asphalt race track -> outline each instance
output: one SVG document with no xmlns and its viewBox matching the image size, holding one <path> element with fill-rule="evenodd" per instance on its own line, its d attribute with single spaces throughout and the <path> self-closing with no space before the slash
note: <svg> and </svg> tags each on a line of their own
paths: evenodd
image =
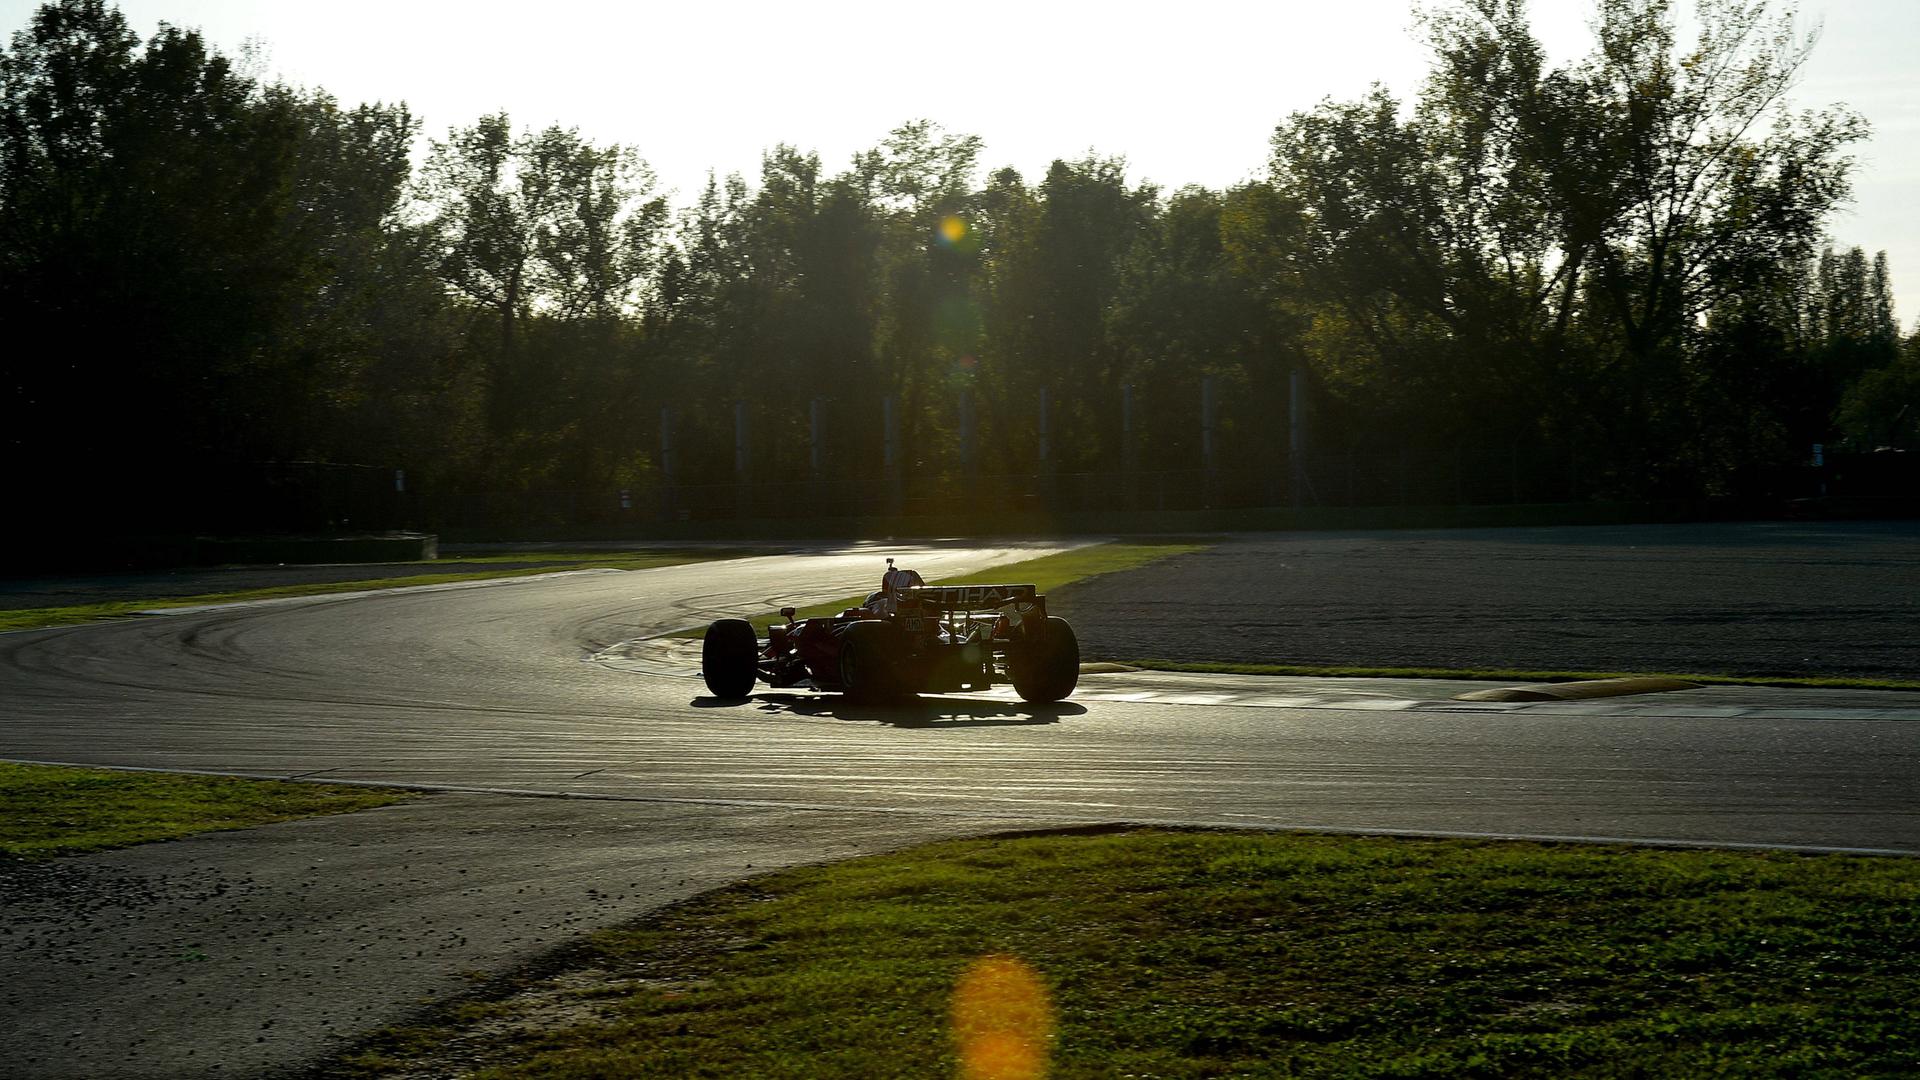
<svg viewBox="0 0 1920 1080">
<path fill-rule="evenodd" d="M 607 571 L 255 604 L 0 636 L 0 758 L 408 784 L 469 793 L 388 810 L 62 862 L 90 881 L 7 899 L 12 923 L 41 930 L 0 939 L 0 966 L 17 973 L 0 997 L 34 1047 L 71 1023 L 68 1043 L 84 1048 L 128 1013 L 192 1000 L 171 981 L 222 997 L 222 1054 L 240 1076 L 304 1062 L 431 994 L 458 990 L 458 971 L 522 961 L 580 929 L 617 920 L 756 868 L 1016 826 L 1120 821 L 1785 846 L 1920 853 L 1920 706 L 1913 695 L 1708 689 L 1604 701 L 1526 704 L 1451 701 L 1458 686 L 1429 682 L 1241 679 L 1144 673 L 1086 675 L 1073 701 L 1035 708 L 1006 696 L 930 698 L 900 707 L 854 707 L 831 695 L 762 690 L 744 705 L 707 700 L 687 647 L 647 639 L 712 618 L 865 591 L 889 554 L 933 577 L 1053 551 L 1053 546 L 866 548 L 631 572 Z M 325 943 L 248 932 L 291 950 L 271 965 L 253 953 L 199 969 L 176 962 L 185 943 L 137 913 L 194 909 L 195 881 L 148 865 L 186 851 L 209 882 L 247 879 L 260 895 L 244 917 L 339 926 Z M 353 1010 L 298 1018 L 234 982 L 235 973 L 306 979 L 330 948 L 374 958 L 397 949 Z M 148 1029 L 159 1057 L 62 1055 L 22 1075 L 170 1075 L 192 1050 L 177 1033 L 204 1030 L 211 1005 Z M 75 898 L 105 879 L 152 881 L 167 895 L 112 911 Z M 130 940 L 169 986 L 118 984 L 110 949 Z M 270 843 L 296 844 L 295 865 L 246 875 Z M 305 887 L 333 898 L 307 910 L 283 897 Z M 231 885 L 200 890 L 237 904 Z M 95 912 L 79 930 L 67 909 Z M 11 1062 L 24 1044 L 0 1037 Z"/>
<path fill-rule="evenodd" d="M 328 598 L 303 598 L 0 637 L 1 750 L 6 758 L 646 799 L 921 812 L 1697 840 L 1920 849 L 1920 809 L 1911 805 L 1920 727 L 1731 716 L 1703 690 L 1649 699 L 1647 707 L 1708 715 L 1609 715 L 1575 720 L 1548 710 L 1365 700 L 1354 690 L 1308 708 L 1238 707 L 1227 683 L 1215 695 L 1169 676 L 1088 676 L 1073 701 L 1036 709 L 1002 696 L 930 698 L 910 707 L 862 707 L 803 691 L 761 691 L 746 705 L 711 702 L 696 678 L 697 656 L 659 656 L 631 643 L 715 617 L 858 592 L 877 579 L 878 549 L 631 572 L 608 571 Z M 930 576 L 1026 556 L 1026 551 L 949 548 L 899 553 Z"/>
</svg>

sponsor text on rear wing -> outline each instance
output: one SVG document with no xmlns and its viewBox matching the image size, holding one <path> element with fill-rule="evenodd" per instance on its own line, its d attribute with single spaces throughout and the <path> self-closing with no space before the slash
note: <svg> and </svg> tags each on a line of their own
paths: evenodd
<svg viewBox="0 0 1920 1080">
<path fill-rule="evenodd" d="M 1028 605 L 1042 603 L 1044 599 L 1033 584 L 1011 584 L 1007 585 L 933 586 L 912 587 L 898 590 L 897 599 L 903 604 L 916 602 L 924 606 L 946 611 L 984 611 L 997 609 L 1010 604 Z"/>
</svg>

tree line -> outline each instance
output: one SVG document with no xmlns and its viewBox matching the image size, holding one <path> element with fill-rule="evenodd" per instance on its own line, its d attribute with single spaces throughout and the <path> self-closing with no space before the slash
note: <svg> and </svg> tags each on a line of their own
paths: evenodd
<svg viewBox="0 0 1920 1080">
<path fill-rule="evenodd" d="M 1767 496 L 1813 444 L 1920 449 L 1920 337 L 1900 338 L 1884 256 L 1824 248 L 1824 222 L 1844 200 L 1862 120 L 1845 108 L 1793 113 L 1784 97 L 1813 42 L 1762 2 L 1702 0 L 1697 35 L 1682 38 L 1670 0 L 1596 0 L 1592 55 L 1553 65 L 1530 32 L 1522 0 L 1460 0 L 1422 16 L 1434 66 L 1412 101 L 1378 90 L 1280 119 L 1264 176 L 1223 190 L 1134 183 L 1120 157 L 1060 158 L 1038 177 L 983 166 L 983 141 L 921 120 L 902 125 L 837 170 L 792 145 L 766 150 L 758 177 L 712 177 L 687 207 L 670 206 L 636 148 L 598 143 L 573 128 L 520 129 L 502 112 L 430 138 L 406 105 L 356 104 L 256 77 L 191 30 L 164 25 L 144 42 L 105 0 L 59 0 L 41 6 L 0 57 L 0 334 L 5 334 L 4 429 L 20 506 L 48 515 L 192 517 L 222 482 L 276 462 L 337 462 L 403 469 L 416 489 L 514 492 L 635 489 L 732 481 L 874 481 L 890 448 L 911 479 L 1226 467 L 1277 474 L 1289 467 L 1285 417 L 1311 413 L 1307 455 L 1429 454 L 1479 446 L 1580 460 L 1592 493 L 1634 497 Z M 1220 401 L 1203 462 L 1201 383 Z M 811 445 L 816 407 L 826 418 L 817 468 Z M 745 463 L 734 425 L 751 417 Z"/>
</svg>

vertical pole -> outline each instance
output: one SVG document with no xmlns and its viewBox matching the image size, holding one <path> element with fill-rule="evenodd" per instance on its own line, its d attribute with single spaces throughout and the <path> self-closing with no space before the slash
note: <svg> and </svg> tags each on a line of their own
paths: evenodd
<svg viewBox="0 0 1920 1080">
<path fill-rule="evenodd" d="M 1038 413 L 1038 467 L 1040 475 L 1038 485 L 1041 492 L 1043 505 L 1049 510 L 1055 509 L 1056 493 L 1052 473 L 1052 465 L 1050 453 L 1050 421 L 1049 392 L 1047 387 L 1039 387 Z"/>
<path fill-rule="evenodd" d="M 971 391 L 964 389 L 960 393 L 959 403 L 960 447 L 963 475 L 971 479 L 974 473 L 976 464 L 975 445 L 975 421 Z"/>
<path fill-rule="evenodd" d="M 1289 492 L 1291 505 L 1297 508 L 1304 506 L 1306 501 L 1305 420 L 1302 370 L 1297 365 L 1289 373 Z"/>
<path fill-rule="evenodd" d="M 1216 395 L 1214 375 L 1207 375 L 1202 378 L 1201 391 L 1201 444 L 1203 468 L 1211 475 L 1215 466 L 1214 440 Z"/>
<path fill-rule="evenodd" d="M 817 483 L 821 478 L 822 466 L 823 409 L 824 399 L 817 396 L 811 399 L 809 413 L 810 450 L 809 461 L 809 478 Z"/>
<path fill-rule="evenodd" d="M 1039 389 L 1038 441 L 1038 458 L 1042 471 L 1046 470 L 1050 463 L 1050 424 L 1049 391 L 1044 386 Z"/>
<path fill-rule="evenodd" d="M 1137 459 L 1133 426 L 1133 385 L 1128 383 L 1121 386 L 1121 432 L 1123 481 L 1127 507 L 1132 508 L 1136 498 L 1136 471 Z"/>
<path fill-rule="evenodd" d="M 675 478 L 675 461 L 671 406 L 662 406 L 660 417 L 661 463 L 663 476 L 668 485 L 672 484 Z"/>
<path fill-rule="evenodd" d="M 734 408 L 735 443 L 734 451 L 737 481 L 744 483 L 747 479 L 749 466 L 746 402 L 742 400 L 736 400 Z"/>
<path fill-rule="evenodd" d="M 675 513 L 675 498 L 676 464 L 671 407 L 663 405 L 660 414 L 661 465 L 662 481 L 662 517 L 671 520 Z"/>
<path fill-rule="evenodd" d="M 898 444 L 898 427 L 893 398 L 889 395 L 882 398 L 883 426 L 883 467 L 888 489 L 888 509 L 890 513 L 899 513 L 902 501 L 902 486 L 900 480 L 900 458 Z"/>
<path fill-rule="evenodd" d="M 1215 482 L 1215 438 L 1216 385 L 1214 376 L 1207 375 L 1202 378 L 1201 392 L 1201 444 L 1204 473 L 1203 488 L 1203 506 L 1212 507 Z"/>
<path fill-rule="evenodd" d="M 750 453 L 747 403 L 743 400 L 736 400 L 734 409 L 737 516 L 744 518 L 750 516 L 752 505 L 750 486 Z"/>
<path fill-rule="evenodd" d="M 893 401 L 890 395 L 882 398 L 883 464 L 883 471 L 890 474 L 895 463 Z"/>
</svg>

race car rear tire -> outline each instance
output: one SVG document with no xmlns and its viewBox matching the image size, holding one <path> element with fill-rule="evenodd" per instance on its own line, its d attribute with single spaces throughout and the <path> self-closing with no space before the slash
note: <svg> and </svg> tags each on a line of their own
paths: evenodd
<svg viewBox="0 0 1920 1080">
<path fill-rule="evenodd" d="M 711 694 L 717 698 L 731 700 L 744 699 L 750 695 L 757 675 L 759 646 L 755 631 L 748 621 L 736 619 L 721 619 L 710 624 L 703 639 L 702 675 Z"/>
<path fill-rule="evenodd" d="M 879 702 L 911 696 L 901 669 L 898 634 L 882 622 L 858 622 L 848 628 L 842 638 L 839 659 L 839 670 L 842 692 L 850 699 L 866 702 Z"/>
<path fill-rule="evenodd" d="M 1069 696 L 1076 687 L 1080 661 L 1077 636 L 1068 622 L 1060 617 L 1048 616 L 1043 623 L 1029 624 L 1023 635 L 1023 639 L 1008 655 L 1009 674 L 1017 694 L 1025 701 L 1039 703 L 1059 701 Z"/>
</svg>

